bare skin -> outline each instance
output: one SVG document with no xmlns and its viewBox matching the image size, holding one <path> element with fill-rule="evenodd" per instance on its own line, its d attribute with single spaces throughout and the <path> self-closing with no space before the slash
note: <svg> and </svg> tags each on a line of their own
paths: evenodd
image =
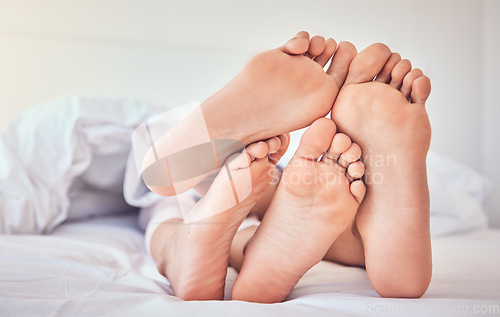
<svg viewBox="0 0 500 317">
<path fill-rule="evenodd" d="M 284 153 L 288 145 L 288 138 L 285 134 L 279 138 L 273 138 L 269 140 L 252 144 L 246 148 L 246 152 L 238 155 L 224 166 L 218 174 L 209 190 L 190 212 L 191 218 L 200 219 L 189 223 L 184 223 L 182 219 L 176 219 L 165 222 L 157 228 L 153 235 L 151 243 L 151 253 L 157 263 L 159 272 L 168 277 L 174 291 L 175 295 L 185 300 L 221 300 L 224 296 L 224 287 L 232 240 L 239 226 L 266 190 L 271 179 L 275 164 Z M 231 188 L 241 192 L 250 191 L 248 197 L 241 201 L 235 201 L 235 193 Z"/>
<path fill-rule="evenodd" d="M 369 278 L 375 290 L 383 297 L 418 298 L 424 294 L 429 284 L 432 270 L 429 225 L 429 202 L 425 162 L 430 140 L 430 126 L 424 106 L 430 92 L 430 80 L 418 69 L 412 69 L 409 60 L 402 60 L 399 54 L 390 52 L 385 45 L 375 44 L 360 53 L 353 61 L 346 81 L 333 108 L 332 115 L 340 130 L 352 135 L 353 141 L 359 142 L 365 153 L 367 193 L 354 219 L 339 233 L 334 229 L 329 233 L 338 236 L 325 253 L 323 259 L 347 265 L 366 267 Z M 277 199 L 272 202 L 270 210 L 281 210 L 285 215 L 265 218 L 261 229 L 250 228 L 235 237 L 232 254 L 233 264 L 242 271 L 233 291 L 233 298 L 262 302 L 278 302 L 283 300 L 306 268 L 319 259 L 319 251 L 314 261 L 310 255 L 303 256 L 296 247 L 297 243 L 294 233 L 298 229 L 289 224 L 289 205 Z M 286 235 L 277 246 L 273 237 L 264 243 L 257 233 L 252 239 L 253 233 L 257 231 L 272 237 L 281 226 L 288 226 Z M 287 274 L 282 271 L 283 261 L 289 260 L 293 271 Z M 317 231 L 317 227 L 301 234 L 301 238 L 307 238 Z M 272 279 L 266 280 L 261 273 L 274 270 Z M 283 253 L 272 263 L 273 255 L 280 247 Z M 317 239 L 316 243 L 330 242 L 326 235 Z M 243 250 L 248 244 L 249 252 L 243 257 Z M 256 250 L 251 259 L 250 246 Z M 252 274 L 258 275 L 260 280 L 252 279 Z M 305 197 L 302 202 L 310 201 L 310 197 Z M 259 257 L 267 260 L 258 262 Z M 294 266 L 303 265 L 302 269 Z M 272 215 L 280 215 L 275 211 Z"/>
<path fill-rule="evenodd" d="M 151 150 L 144 159 L 143 169 L 147 168 L 156 160 L 165 158 L 167 167 L 164 177 L 167 181 L 172 171 L 182 167 L 167 161 L 170 155 L 188 147 L 208 142 L 215 139 L 236 140 L 245 145 L 308 126 L 316 119 L 324 116 L 329 112 L 346 77 L 349 65 L 356 53 L 354 46 L 346 41 L 337 45 L 334 40 L 316 36 L 310 39 L 308 32 L 301 32 L 281 47 L 259 54 L 249 62 L 237 76 L 218 92 L 202 103 L 199 110 L 194 112 L 178 125 L 155 142 L 154 147 L 157 151 L 154 158 Z M 167 196 L 176 195 L 196 186 L 206 175 L 201 175 L 186 180 L 167 182 L 161 186 L 146 183 L 151 190 L 161 195 Z M 196 157 L 196 165 L 213 160 L 214 153 L 202 153 Z M 335 52 L 330 68 L 325 72 L 323 68 Z M 226 157 L 217 157 L 222 163 Z M 185 164 L 186 159 L 180 163 Z"/>
<path fill-rule="evenodd" d="M 400 54 L 392 53 L 384 44 L 374 44 L 358 54 L 351 64 L 348 76 L 332 110 L 332 117 L 341 131 L 346 133 L 363 148 L 366 170 L 367 195 L 357 213 L 354 226 L 343 234 L 329 252 L 333 259 L 343 258 L 342 262 L 353 265 L 364 262 L 371 284 L 382 297 L 420 298 L 425 292 L 430 282 L 432 267 L 429 220 L 429 197 L 426 172 L 426 156 L 430 145 L 431 129 L 425 106 L 431 88 L 429 79 L 418 69 L 412 69 L 409 60 L 401 60 Z M 353 236 L 360 237 L 361 245 L 357 245 Z"/>
<path fill-rule="evenodd" d="M 309 124 L 314 116 L 327 114 L 347 73 L 348 66 L 356 52 L 351 43 L 341 43 L 338 47 L 334 40 L 316 36 L 309 40 L 307 32 L 300 32 L 282 47 L 261 54 L 251 61 L 238 76 L 219 92 L 201 105 L 203 120 L 194 113 L 155 143 L 160 157 L 176 146 L 184 148 L 204 142 L 203 127 L 208 129 L 210 139 L 231 138 L 247 143 L 281 130 L 285 132 Z M 170 280 L 176 296 L 186 300 L 222 299 L 226 270 L 229 259 L 231 243 L 238 227 L 249 212 L 261 215 L 265 212 L 276 186 L 269 186 L 275 170 L 274 166 L 288 146 L 288 136 L 280 135 L 278 144 L 279 150 L 274 155 L 272 148 L 276 138 L 267 139 L 268 153 L 262 156 L 265 151 L 255 151 L 261 142 L 250 145 L 246 150 L 252 161 L 248 167 L 252 176 L 252 191 L 248 198 L 229 209 L 209 217 L 204 217 L 203 226 L 196 222 L 184 224 L 182 219 L 174 219 L 160 225 L 153 234 L 151 244 L 152 254 L 158 264 L 158 270 Z M 201 190 L 206 195 L 195 207 L 194 213 L 210 213 L 214 203 L 221 199 L 221 189 L 214 185 L 224 183 L 221 174 L 215 178 L 214 184 Z M 148 186 L 154 191 L 165 196 L 181 192 L 199 183 L 208 173 L 193 180 L 171 186 L 160 187 Z M 255 126 L 263 126 L 262 117 L 269 119 L 273 114 L 281 116 L 280 121 L 291 120 L 291 128 L 287 125 L 260 131 L 255 136 Z M 305 109 L 298 99 L 293 101 L 295 106 L 289 104 L 292 98 L 301 98 L 305 96 L 307 100 L 300 99 L 308 105 L 311 101 L 321 100 L 320 105 Z M 326 73 L 323 68 L 335 52 L 336 57 Z M 296 70 L 303 76 L 300 80 L 294 77 Z M 302 88 L 305 77 L 309 82 Z M 283 113 L 291 117 L 283 120 Z M 255 91 L 250 95 L 240 96 Z M 145 162 L 152 159 L 146 157 Z"/>
<path fill-rule="evenodd" d="M 294 156 L 284 171 L 275 195 L 258 229 L 247 247 L 241 270 L 232 292 L 232 298 L 236 300 L 270 303 L 283 301 L 301 277 L 314 265 L 320 261 L 338 236 L 352 221 L 365 192 L 365 187 L 362 181 L 358 180 L 351 183 L 349 179 L 358 179 L 364 174 L 364 165 L 358 161 L 361 154 L 359 146 L 351 142 L 345 134 L 336 134 L 336 125 L 329 119 L 323 118 L 315 121 L 306 131 Z"/>
<path fill-rule="evenodd" d="M 228 260 L 242 270 L 233 290 L 233 299 L 263 302 L 276 302 L 284 300 L 295 284 L 308 269 L 322 258 L 350 265 L 365 266 L 374 289 L 383 297 L 420 297 L 428 287 L 432 270 L 429 227 L 429 203 L 425 162 L 430 140 L 430 127 L 424 105 L 430 91 L 430 82 L 419 69 L 411 70 L 411 64 L 381 44 L 372 45 L 353 59 L 356 51 L 347 43 L 339 46 L 327 75 L 332 78 L 335 104 L 331 114 L 340 131 L 344 132 L 363 148 L 367 173 L 365 178 L 367 185 L 366 199 L 358 206 L 364 195 L 365 186 L 359 181 L 350 182 L 363 175 L 364 168 L 355 162 L 362 153 L 358 145 L 342 150 L 330 143 L 330 149 L 320 162 L 289 169 L 284 175 L 304 175 L 312 170 L 322 175 L 326 169 L 348 168 L 343 189 L 337 188 L 335 196 L 324 187 L 308 181 L 302 182 L 301 191 L 291 184 L 292 176 L 287 176 L 278 189 L 259 229 L 250 228 L 235 235 L 237 227 L 268 189 L 269 179 L 260 179 L 252 173 L 252 182 L 257 181 L 248 201 L 242 201 L 236 208 L 209 218 L 210 226 L 164 224 L 154 233 L 152 245 L 153 255 L 159 264 L 160 272 L 170 278 L 176 295 L 185 299 L 222 299 L 224 282 Z M 305 37 L 297 36 L 281 48 L 264 53 L 248 64 L 242 73 L 246 75 L 234 80 L 212 98 L 212 105 L 230 108 L 232 91 L 251 99 L 250 91 L 236 89 L 252 84 L 247 78 L 257 78 L 274 65 L 284 65 L 279 61 L 297 57 L 316 61 L 316 65 L 324 66 L 331 54 L 324 41 L 319 38 L 307 39 L 308 45 L 305 56 L 294 56 Z M 242 130 L 234 131 L 223 124 L 236 125 L 230 111 L 218 116 L 208 99 L 202 108 L 211 138 L 232 137 L 245 143 L 268 133 L 262 130 L 245 135 L 245 131 L 255 130 L 254 126 L 242 124 Z M 315 147 L 320 148 L 324 145 L 314 143 L 330 133 L 321 133 L 318 137 L 312 138 L 301 147 L 310 157 L 308 162 L 314 162 L 322 153 L 311 154 Z M 194 180 L 171 188 L 155 188 L 165 195 L 181 192 L 197 184 Z M 340 212 L 331 197 L 336 197 L 338 201 L 354 199 L 355 203 L 343 201 L 341 205 L 348 211 Z M 206 201 L 216 201 L 217 186 L 207 192 Z M 262 119 L 267 116 L 254 110 L 253 115 L 260 119 L 257 126 L 263 126 Z M 247 113 L 242 108 L 236 116 L 252 118 L 252 111 Z M 262 102 L 269 108 L 275 107 L 273 99 Z M 344 134 L 332 132 L 338 138 L 351 139 Z M 256 162 L 265 158 L 255 155 L 250 159 Z M 313 48 L 320 42 L 323 51 Z M 268 176 L 272 164 L 267 160 Z M 262 280 L 262 271 L 270 280 Z M 293 119 L 284 119 L 281 112 L 279 122 Z M 298 155 L 296 162 L 307 159 Z M 335 222 L 329 217 L 333 214 L 337 215 Z M 338 88 L 344 85 L 337 98 Z M 323 198 L 318 200 L 310 199 L 317 196 Z M 265 205 L 255 209 L 265 210 Z M 246 247 L 244 262 L 242 256 Z"/>
</svg>

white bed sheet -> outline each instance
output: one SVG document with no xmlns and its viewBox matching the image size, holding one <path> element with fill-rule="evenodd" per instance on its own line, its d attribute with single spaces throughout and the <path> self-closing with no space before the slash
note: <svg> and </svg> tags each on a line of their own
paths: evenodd
<svg viewBox="0 0 500 317">
<path fill-rule="evenodd" d="M 285 303 L 268 305 L 233 301 L 185 302 L 173 296 L 167 280 L 157 273 L 155 264 L 145 252 L 142 232 L 136 228 L 136 214 L 127 214 L 65 223 L 50 235 L 38 235 L 0 236 L 0 316 L 192 316 L 196 315 L 211 316 L 370 316 L 383 315 L 406 316 L 465 316 L 470 315 L 497 316 L 500 303 L 500 230 L 483 230 L 460 235 L 437 238 L 433 240 L 434 274 L 429 290 L 423 298 L 416 300 L 394 299 L 382 299 L 371 288 L 364 270 L 322 262 L 309 271 L 301 280 Z M 231 287 L 237 275 L 233 269 L 228 269 L 227 292 Z"/>
</svg>

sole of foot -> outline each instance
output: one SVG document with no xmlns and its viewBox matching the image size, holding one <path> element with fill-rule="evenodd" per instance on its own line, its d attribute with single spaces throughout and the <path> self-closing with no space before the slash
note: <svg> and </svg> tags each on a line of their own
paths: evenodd
<svg viewBox="0 0 500 317">
<path fill-rule="evenodd" d="M 432 268 L 429 222 L 429 197 L 426 170 L 426 156 L 430 145 L 431 129 L 425 107 L 425 103 L 431 91 L 430 80 L 418 69 L 413 69 L 409 60 L 402 60 L 399 54 L 391 52 L 388 47 L 382 44 L 373 44 L 358 54 L 351 63 L 347 78 L 339 94 L 332 110 L 332 119 L 337 123 L 339 130 L 346 133 L 363 148 L 363 160 L 366 166 L 365 180 L 367 188 L 366 196 L 356 216 L 356 223 L 364 248 L 365 264 L 368 276 L 375 290 L 383 297 L 421 297 L 429 286 Z"/>
<path fill-rule="evenodd" d="M 265 214 L 261 224 L 247 247 L 242 267 L 232 291 L 232 299 L 264 303 L 274 303 L 283 301 L 302 276 L 314 265 L 320 261 L 338 236 L 353 220 L 359 205 L 365 194 L 365 187 L 362 181 L 358 179 L 364 174 L 364 166 L 359 160 L 362 150 L 344 134 L 336 133 L 336 125 L 331 119 L 323 118 L 315 121 L 304 134 L 294 156 L 284 171 L 279 185 L 270 206 Z"/>
<path fill-rule="evenodd" d="M 202 198 L 189 213 L 189 223 L 180 219 L 165 222 L 154 232 L 151 244 L 152 254 L 158 265 L 159 272 L 168 278 L 177 297 L 186 300 L 220 300 L 224 298 L 224 288 L 231 243 L 238 228 L 257 201 L 267 188 L 275 168 L 275 164 L 286 150 L 288 143 L 288 137 L 284 135 L 248 145 L 244 153 L 233 155 L 221 169 Z"/>
<path fill-rule="evenodd" d="M 234 152 L 230 147 L 238 144 L 245 145 L 308 126 L 316 119 L 324 116 L 329 112 L 346 77 L 349 66 L 357 51 L 351 43 L 345 42 L 337 43 L 332 39 L 327 39 L 317 36 L 310 39 L 308 32 L 300 32 L 281 47 L 261 53 L 252 59 L 235 78 L 215 94 L 202 103 L 200 107 L 173 129 L 154 142 L 154 151 L 150 150 L 144 159 L 143 170 L 149 170 L 143 174 L 144 181 L 152 191 L 161 195 L 169 196 L 181 193 L 193 187 L 218 165 Z M 221 142 L 222 147 L 216 150 L 216 145 L 208 146 L 209 152 L 203 151 L 194 156 L 192 148 L 200 144 L 209 144 L 214 140 L 229 140 L 234 142 Z M 171 178 L 173 171 L 182 171 L 201 170 L 197 175 L 178 180 Z M 331 63 L 326 72 L 323 68 L 330 59 Z M 164 179 L 163 183 L 158 187 L 158 178 Z M 175 161 L 168 157 L 176 153 Z M 185 150 L 185 159 L 181 159 Z"/>
</svg>

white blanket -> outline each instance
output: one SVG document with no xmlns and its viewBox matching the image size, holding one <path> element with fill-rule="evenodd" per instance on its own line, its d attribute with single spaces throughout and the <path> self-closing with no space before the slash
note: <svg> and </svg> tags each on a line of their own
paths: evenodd
<svg viewBox="0 0 500 317">
<path fill-rule="evenodd" d="M 115 215 L 105 218 L 68 222 L 60 226 L 50 235 L 17 235 L 3 236 L 0 240 L 0 317 L 39 316 L 246 316 L 440 316 L 497 316 L 500 312 L 500 257 L 497 250 L 500 243 L 500 231 L 481 231 L 433 239 L 433 277 L 428 291 L 422 299 L 384 299 L 379 297 L 372 288 L 363 269 L 322 262 L 313 268 L 302 278 L 285 303 L 269 305 L 232 301 L 185 302 L 173 296 L 168 281 L 157 272 L 155 262 L 145 253 L 142 233 L 136 227 L 136 217 L 134 213 L 127 215 Z M 237 274 L 231 267 L 228 271 L 226 293 L 229 294 Z"/>
<path fill-rule="evenodd" d="M 74 97 L 64 97 L 28 110 L 10 122 L 0 135 L 0 233 L 50 233 L 64 220 L 120 212 L 136 208 L 149 207 L 162 198 L 146 190 L 136 171 L 133 158 L 130 154 L 132 134 L 135 128 L 149 118 L 165 110 L 146 103 L 129 100 L 101 99 L 90 99 Z M 429 182 L 431 194 L 431 231 L 435 235 L 463 232 L 488 226 L 482 205 L 487 189 L 486 182 L 475 172 L 449 160 L 433 154 L 429 159 Z M 291 147 L 283 164 L 289 159 L 300 134 L 295 132 Z"/>
<path fill-rule="evenodd" d="M 148 104 L 129 100 L 120 100 L 86 99 L 75 97 L 64 97 L 25 111 L 9 123 L 0 136 L 0 233 L 47 233 L 52 231 L 60 224 L 67 219 L 126 211 L 132 208 L 124 199 L 123 190 L 126 167 L 131 145 L 131 135 L 135 128 L 145 120 L 158 112 L 159 108 Z"/>
</svg>

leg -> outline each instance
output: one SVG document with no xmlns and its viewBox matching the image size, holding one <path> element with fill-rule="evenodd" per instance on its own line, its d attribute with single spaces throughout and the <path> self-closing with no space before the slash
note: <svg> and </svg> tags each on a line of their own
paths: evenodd
<svg viewBox="0 0 500 317">
<path fill-rule="evenodd" d="M 346 75 L 350 62 L 357 52 L 351 43 L 341 43 L 336 51 L 336 42 L 330 39 L 326 41 L 320 37 L 313 37 L 310 41 L 307 32 L 300 32 L 282 47 L 259 54 L 249 62 L 237 76 L 218 92 L 205 101 L 180 124 L 157 140 L 144 158 L 143 167 L 143 179 L 151 190 L 161 195 L 169 196 L 178 194 L 193 187 L 225 161 L 238 147 L 308 126 L 317 118 L 325 116 L 330 110 Z M 190 171 L 195 167 L 201 171 L 196 175 L 176 175 L 181 171 Z M 335 51 L 335 56 L 329 69 L 326 73 L 322 68 Z"/>
<path fill-rule="evenodd" d="M 230 247 L 237 229 L 266 189 L 270 180 L 274 165 L 273 161 L 277 161 L 286 149 L 287 144 L 282 145 L 273 155 L 269 153 L 269 144 L 265 142 L 259 142 L 248 146 L 245 153 L 237 155 L 234 160 L 229 160 L 219 173 L 206 194 L 194 207 L 188 218 L 198 220 L 186 223 L 186 220 L 174 219 L 163 223 L 153 232 L 151 244 L 151 253 L 158 265 L 159 272 L 169 278 L 175 295 L 185 300 L 199 300 L 222 299 L 224 295 L 224 286 L 227 267 L 230 255 Z M 238 201 L 239 192 L 251 191 L 244 200 Z"/>
<path fill-rule="evenodd" d="M 361 154 L 357 145 L 343 142 L 345 135 L 337 134 L 335 124 L 329 119 L 323 118 L 316 120 L 305 133 L 293 158 L 285 170 L 275 195 L 259 227 L 247 247 L 240 273 L 235 283 L 232 294 L 233 299 L 268 303 L 283 301 L 303 274 L 322 259 L 334 241 L 353 220 L 358 206 L 364 195 L 364 184 L 360 181 L 349 182 L 349 178 L 354 179 L 363 175 L 363 165 L 359 162 L 355 162 Z M 331 159 L 334 153 L 342 153 L 339 163 Z M 323 153 L 325 158 L 320 161 L 316 161 Z"/>
<path fill-rule="evenodd" d="M 430 80 L 418 69 L 411 70 L 411 63 L 407 60 L 400 60 L 399 54 L 393 54 L 384 44 L 374 44 L 357 55 L 351 64 L 348 76 L 332 110 L 332 117 L 341 131 L 348 133 L 355 142 L 359 143 L 365 154 L 363 159 L 366 166 L 366 179 L 367 191 L 366 196 L 356 215 L 356 226 L 362 241 L 367 274 L 374 288 L 382 297 L 419 297 L 424 294 L 430 282 L 432 267 L 429 225 L 429 197 L 426 174 L 426 155 L 429 147 L 431 131 L 425 107 L 425 102 L 430 92 Z"/>
</svg>

